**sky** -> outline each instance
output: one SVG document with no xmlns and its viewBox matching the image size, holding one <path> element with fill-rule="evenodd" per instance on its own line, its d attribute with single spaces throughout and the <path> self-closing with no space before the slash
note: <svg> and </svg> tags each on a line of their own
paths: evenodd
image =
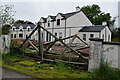
<svg viewBox="0 0 120 80">
<path fill-rule="evenodd" d="M 0 0 L 1 4 L 10 4 L 14 5 L 13 10 L 16 11 L 15 16 L 14 16 L 16 20 L 26 20 L 30 21 L 34 23 L 39 21 L 40 19 L 40 17 L 48 17 L 48 15 L 51 15 L 56 16 L 58 12 L 65 13 L 72 12 L 76 10 L 75 7 L 79 6 L 82 7 L 88 5 L 96 4 L 100 6 L 102 12 L 109 13 L 110 13 L 113 19 L 114 17 L 118 16 L 118 1 L 120 0 L 113 0 L 115 1 L 111 0 L 83 0 L 85 1 L 81 0 Z M 117 26 L 117 22 L 116 20 L 116 24 Z"/>
</svg>

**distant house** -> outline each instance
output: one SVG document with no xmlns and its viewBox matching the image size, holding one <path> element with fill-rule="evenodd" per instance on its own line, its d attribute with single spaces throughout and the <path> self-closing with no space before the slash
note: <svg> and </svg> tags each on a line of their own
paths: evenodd
<svg viewBox="0 0 120 80">
<path fill-rule="evenodd" d="M 86 42 L 89 43 L 89 38 L 97 38 L 104 39 L 104 41 L 112 42 L 111 41 L 111 33 L 112 35 L 110 28 L 109 30 L 108 26 L 104 26 L 100 25 L 102 26 L 86 26 L 79 30 L 78 36 L 82 38 L 80 39 L 82 39 Z"/>
<path fill-rule="evenodd" d="M 57 37 L 60 38 L 68 37 L 68 36 L 77 34 L 79 29 L 80 29 L 85 26 L 92 26 L 92 24 L 88 18 L 86 16 L 80 9 L 79 7 L 76 7 L 76 11 L 74 12 L 67 13 L 63 14 L 64 13 L 59 13 L 55 16 L 53 16 L 49 15 L 47 18 L 41 17 L 40 21 L 42 26 L 45 28 Z M 48 42 L 53 41 L 54 39 L 50 34 L 45 32 L 45 34 L 44 32 L 45 36 L 43 36 L 45 40 L 43 41 Z M 67 41 L 66 41 L 67 43 L 69 42 Z"/>
<path fill-rule="evenodd" d="M 12 39 L 26 39 L 27 36 L 32 32 L 36 25 L 32 24 L 17 24 L 13 26 L 12 26 L 10 30 L 11 38 Z M 36 33 L 34 33 L 31 37 L 30 39 L 35 40 L 35 37 Z"/>
</svg>

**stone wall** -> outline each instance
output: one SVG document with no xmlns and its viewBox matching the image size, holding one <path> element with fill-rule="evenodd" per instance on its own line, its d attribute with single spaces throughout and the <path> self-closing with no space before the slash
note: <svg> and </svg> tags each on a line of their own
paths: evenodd
<svg viewBox="0 0 120 80">
<path fill-rule="evenodd" d="M 94 70 L 99 68 L 102 61 L 106 61 L 105 62 L 107 61 L 110 65 L 111 67 L 115 68 L 120 69 L 120 43 L 107 42 L 103 42 L 103 39 L 90 39 L 90 47 L 89 60 L 88 71 L 93 72 Z"/>
<path fill-rule="evenodd" d="M 9 49 L 10 47 L 11 40 L 10 35 L 1 35 L 0 40 L 0 53 L 7 53 L 11 50 Z"/>
</svg>

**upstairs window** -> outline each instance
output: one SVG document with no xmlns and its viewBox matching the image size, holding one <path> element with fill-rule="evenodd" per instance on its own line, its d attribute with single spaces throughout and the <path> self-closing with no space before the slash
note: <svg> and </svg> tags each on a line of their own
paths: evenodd
<svg viewBox="0 0 120 80">
<path fill-rule="evenodd" d="M 94 38 L 94 34 L 90 34 L 90 38 Z"/>
<path fill-rule="evenodd" d="M 57 25 L 60 25 L 60 19 L 57 19 Z"/>
<path fill-rule="evenodd" d="M 28 28 L 28 31 L 30 31 L 30 28 Z"/>
<path fill-rule="evenodd" d="M 15 28 L 13 28 L 13 31 L 15 31 Z"/>
<path fill-rule="evenodd" d="M 50 21 L 48 21 L 48 27 L 50 27 Z"/>
<path fill-rule="evenodd" d="M 22 31 L 22 29 L 19 30 Z"/>
<path fill-rule="evenodd" d="M 86 34 L 83 34 L 83 40 L 86 41 Z"/>
</svg>

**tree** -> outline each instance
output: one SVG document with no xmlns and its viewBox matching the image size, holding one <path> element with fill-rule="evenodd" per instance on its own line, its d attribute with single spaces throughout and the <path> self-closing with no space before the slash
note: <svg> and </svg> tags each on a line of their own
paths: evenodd
<svg viewBox="0 0 120 80">
<path fill-rule="evenodd" d="M 85 6 L 80 9 L 83 11 L 83 12 L 94 25 L 102 25 L 102 22 L 107 22 L 107 26 L 109 26 L 109 27 L 114 25 L 115 20 L 111 20 L 111 18 L 110 13 L 106 13 L 106 14 L 99 9 L 101 8 L 97 5 L 93 4 L 92 6 L 90 5 Z"/>
<path fill-rule="evenodd" d="M 17 21 L 16 20 L 14 24 L 35 24 L 29 21 L 19 20 L 18 20 Z"/>
<path fill-rule="evenodd" d="M 12 24 L 14 23 L 14 17 L 13 19 L 15 11 L 11 10 L 13 9 L 13 5 L 7 5 L 9 4 L 0 6 L 0 14 L 1 12 L 0 17 L 0 22 L 2 25 L 3 26 L 7 24 L 11 25 Z"/>
<path fill-rule="evenodd" d="M 7 25 L 2 26 L 2 34 L 6 35 L 9 34 L 10 25 L 5 24 Z"/>
</svg>

